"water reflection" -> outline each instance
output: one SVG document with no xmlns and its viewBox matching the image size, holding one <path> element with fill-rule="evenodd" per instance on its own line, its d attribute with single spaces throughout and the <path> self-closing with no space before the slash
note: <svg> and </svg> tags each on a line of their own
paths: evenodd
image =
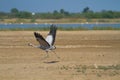
<svg viewBox="0 0 120 80">
<path fill-rule="evenodd" d="M 94 23 L 94 24 L 89 23 L 85 24 L 86 23 L 81 23 L 77 24 L 79 23 L 75 24 L 70 24 L 72 23 L 68 24 L 55 24 L 59 27 L 64 27 L 62 28 L 67 27 L 84 27 L 90 29 L 97 26 L 98 27 L 109 27 L 120 28 L 120 24 L 119 23 L 115 24 L 111 24 L 113 23 L 109 24 L 109 23 L 104 24 L 96 23 L 98 24 Z M 3 23 L 5 24 L 0 24 L 0 28 L 4 29 L 11 28 L 29 28 L 33 27 L 31 28 L 36 27 L 34 28 L 39 27 L 49 27 L 51 24 L 46 23 L 44 24 L 32 23 L 34 24 L 26 24 L 22 23 L 18 24 L 7 23 Z"/>
</svg>

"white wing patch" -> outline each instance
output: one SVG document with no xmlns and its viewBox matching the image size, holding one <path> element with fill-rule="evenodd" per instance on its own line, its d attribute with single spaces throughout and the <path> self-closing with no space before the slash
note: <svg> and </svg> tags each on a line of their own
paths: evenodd
<svg viewBox="0 0 120 80">
<path fill-rule="evenodd" d="M 52 35 L 48 35 L 46 38 L 46 41 L 51 45 L 52 45 L 53 39 Z"/>
</svg>

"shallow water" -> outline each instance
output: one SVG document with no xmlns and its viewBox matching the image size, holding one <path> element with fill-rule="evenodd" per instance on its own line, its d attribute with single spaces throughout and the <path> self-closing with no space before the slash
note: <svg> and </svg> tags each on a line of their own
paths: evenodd
<svg viewBox="0 0 120 80">
<path fill-rule="evenodd" d="M 59 27 L 67 28 L 70 27 L 83 27 L 88 29 L 92 29 L 94 27 L 107 27 L 120 28 L 120 23 L 116 23 L 118 24 L 114 23 L 115 24 L 110 23 L 111 24 L 107 23 L 100 24 L 96 23 L 92 24 L 87 23 L 87 24 L 82 23 L 78 24 L 73 24 L 69 23 L 71 24 L 55 24 Z M 52 24 L 0 24 L 0 29 L 4 29 L 17 28 L 35 28 L 44 27 L 48 27 Z"/>
</svg>

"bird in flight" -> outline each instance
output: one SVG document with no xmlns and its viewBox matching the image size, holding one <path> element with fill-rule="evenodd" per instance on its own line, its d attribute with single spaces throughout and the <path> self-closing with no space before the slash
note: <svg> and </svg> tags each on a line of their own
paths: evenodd
<svg viewBox="0 0 120 80">
<path fill-rule="evenodd" d="M 50 27 L 50 30 L 45 40 L 42 35 L 36 32 L 34 32 L 34 35 L 36 39 L 39 43 L 39 45 L 34 45 L 31 43 L 27 44 L 30 46 L 42 49 L 43 50 L 45 50 L 47 55 L 46 54 L 45 58 L 49 57 L 48 52 L 51 51 L 55 54 L 57 58 L 61 58 L 54 52 L 56 51 L 52 51 L 56 49 L 56 47 L 54 45 L 56 37 L 56 33 L 57 29 L 56 25 L 52 24 Z"/>
</svg>

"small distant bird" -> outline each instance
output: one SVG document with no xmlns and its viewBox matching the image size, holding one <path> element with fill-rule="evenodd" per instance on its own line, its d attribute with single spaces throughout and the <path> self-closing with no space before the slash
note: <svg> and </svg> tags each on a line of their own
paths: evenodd
<svg viewBox="0 0 120 80">
<path fill-rule="evenodd" d="M 45 40 L 42 35 L 36 32 L 34 32 L 34 35 L 36 39 L 39 43 L 39 45 L 37 45 L 37 46 L 30 43 L 27 45 L 34 47 L 39 48 L 46 51 L 47 54 L 45 58 L 49 57 L 48 52 L 49 51 L 51 51 L 58 57 L 56 58 L 61 58 L 58 56 L 57 55 L 55 52 L 56 51 L 52 51 L 54 50 L 57 48 L 54 46 L 56 35 L 57 28 L 55 24 L 54 26 L 53 23 L 50 27 L 50 31 L 47 36 Z"/>
</svg>

